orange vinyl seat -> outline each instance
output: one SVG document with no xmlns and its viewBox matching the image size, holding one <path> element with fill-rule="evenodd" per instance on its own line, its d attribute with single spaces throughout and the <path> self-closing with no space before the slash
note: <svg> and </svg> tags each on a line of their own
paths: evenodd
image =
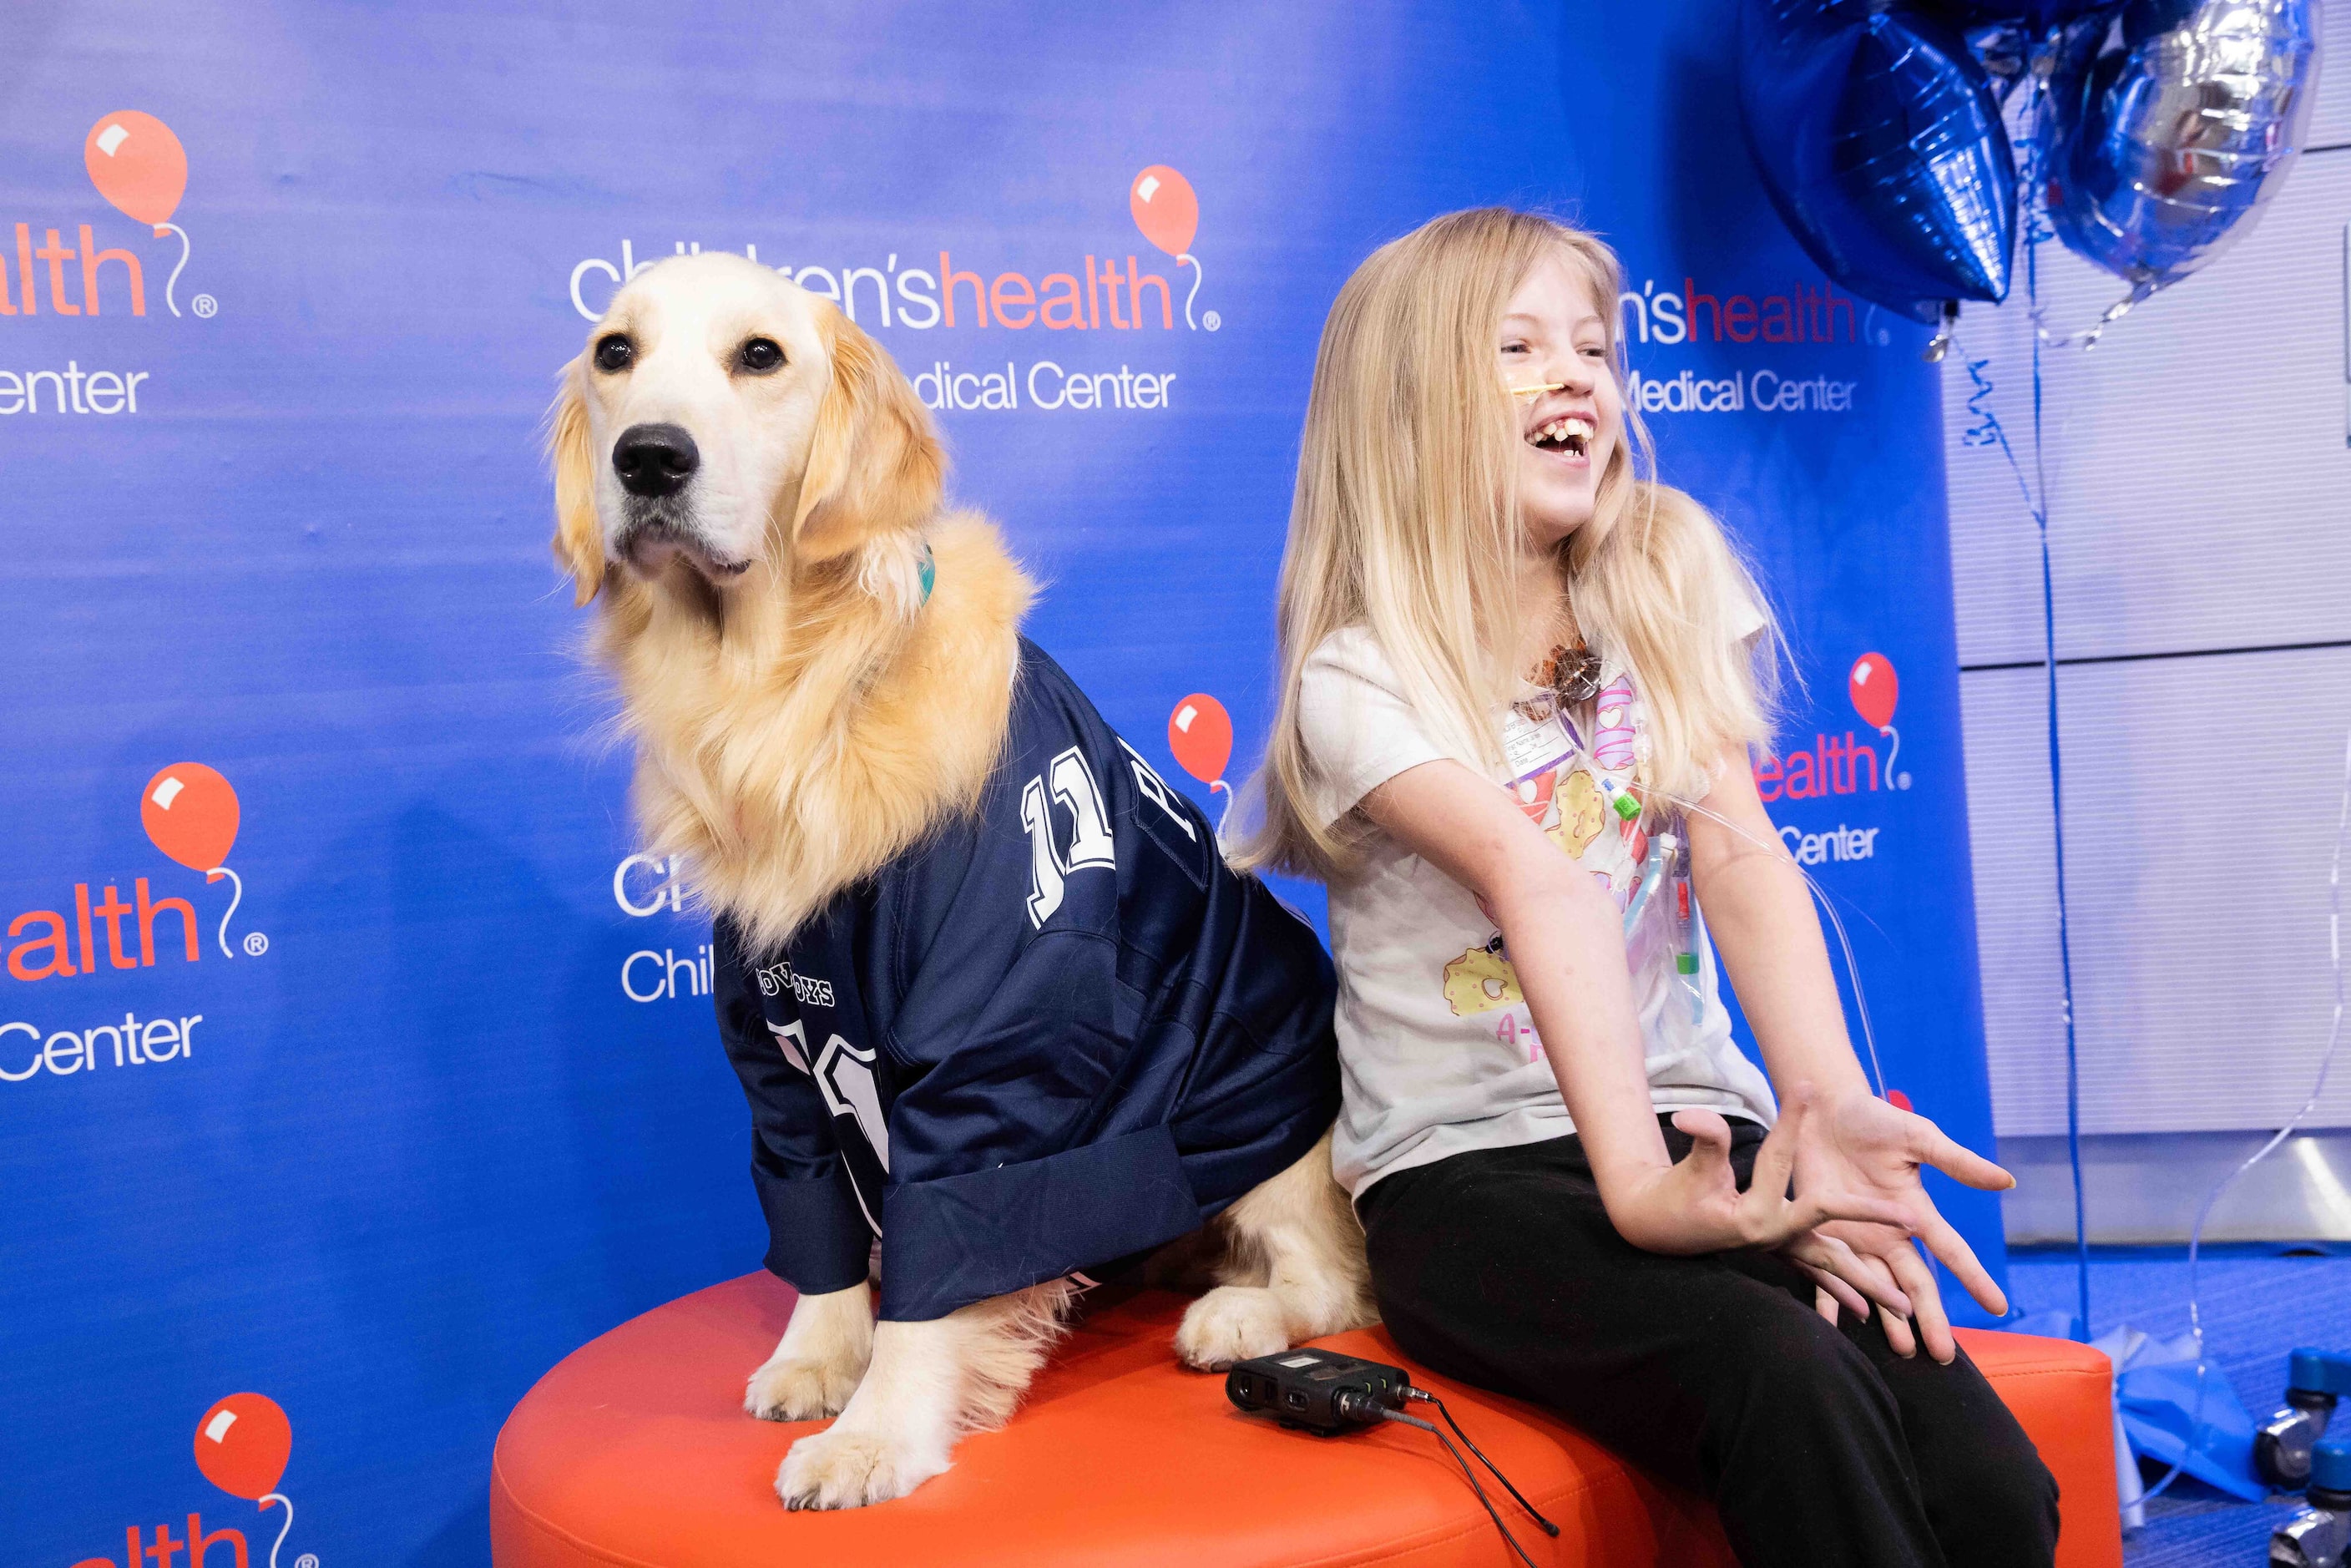
<svg viewBox="0 0 2351 1568">
<path fill-rule="evenodd" d="M 949 1568 L 1239 1568 L 1280 1564 L 1501 1568 L 1515 1562 L 1452 1459 L 1426 1433 L 1393 1426 L 1327 1441 L 1236 1411 L 1220 1378 L 1181 1369 L 1169 1345 L 1186 1301 L 1167 1293 L 1101 1291 L 1007 1428 L 966 1438 L 949 1470 L 904 1499 L 857 1511 L 787 1512 L 772 1488 L 786 1448 L 816 1426 L 761 1423 L 739 1408 L 746 1376 L 776 1345 L 793 1301 L 789 1288 L 761 1273 L 715 1285 L 626 1322 L 565 1358 L 524 1397 L 496 1443 L 490 1515 L 496 1568 L 797 1568 L 800 1565 Z M 1549 1539 L 1484 1476 L 1513 1531 L 1538 1563 L 1576 1568 L 1728 1568 L 1735 1563 L 1705 1501 L 1635 1472 L 1558 1419 L 1530 1405 L 1458 1385 L 1413 1365 L 1379 1328 L 1317 1343 L 1410 1368 L 1416 1382 L 1442 1395 L 1469 1434 L 1562 1532 Z M 2109 1364 L 2097 1352 L 2065 1342 L 1963 1330 L 1966 1345 L 2030 1432 L 2063 1489 L 2061 1568 L 2120 1568 Z"/>
</svg>

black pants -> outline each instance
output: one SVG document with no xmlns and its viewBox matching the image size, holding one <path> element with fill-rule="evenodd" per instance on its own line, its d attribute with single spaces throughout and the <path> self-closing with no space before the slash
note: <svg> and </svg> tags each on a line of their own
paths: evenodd
<svg viewBox="0 0 2351 1568">
<path fill-rule="evenodd" d="M 1750 1251 L 1683 1258 L 1647 1253 L 1622 1239 L 1606 1216 L 1580 1139 L 1571 1136 L 1520 1147 L 1468 1153 L 1382 1177 L 1362 1197 L 1374 1286 L 1387 1327 L 1405 1352 L 1446 1375 L 1548 1406 L 1631 1461 L 1711 1497 L 1740 1562 L 1752 1568 L 2026 1568 L 2052 1563 L 2058 1532 L 2057 1487 L 2026 1435 L 1964 1352 L 1951 1366 L 1894 1354 L 1876 1320 L 1832 1327 L 1815 1312 L 1813 1282 L 1780 1255 Z M 1745 1186 L 1763 1129 L 1734 1120 L 1734 1166 Z M 1677 1161 L 1692 1142 L 1667 1124 L 1665 1136 Z"/>
</svg>

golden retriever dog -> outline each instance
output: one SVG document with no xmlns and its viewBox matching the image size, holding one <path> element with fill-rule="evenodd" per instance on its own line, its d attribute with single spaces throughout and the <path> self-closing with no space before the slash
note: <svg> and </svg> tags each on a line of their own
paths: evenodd
<svg viewBox="0 0 2351 1568">
<path fill-rule="evenodd" d="M 985 519 L 942 505 L 944 455 L 927 411 L 890 358 L 835 307 L 741 256 L 710 254 L 664 260 L 627 282 L 564 375 L 552 422 L 558 557 L 576 580 L 580 604 L 601 600 L 593 646 L 619 691 L 622 727 L 635 747 L 633 807 L 649 852 L 682 856 L 696 895 L 757 954 L 779 951 L 837 895 L 878 875 L 976 801 L 998 770 L 1024 649 L 1018 632 L 1033 590 Z M 745 1409 L 762 1419 L 839 1418 L 791 1445 L 775 1483 L 788 1507 L 852 1508 L 898 1497 L 946 1469 L 959 1436 L 1008 1420 L 1083 1284 L 1060 1277 L 967 1304 L 929 1321 L 893 1321 L 864 1279 L 800 1297 L 775 1354 L 749 1375 Z M 1186 1312 L 1174 1346 L 1185 1364 L 1210 1369 L 1373 1321 L 1360 1228 L 1331 1172 L 1328 1127 L 1319 1142 L 1163 1254 L 1203 1260 L 1209 1291 Z M 811 1040 L 769 1022 L 791 1071 L 810 1072 Z M 829 985 L 771 964 L 760 985 Z"/>
</svg>

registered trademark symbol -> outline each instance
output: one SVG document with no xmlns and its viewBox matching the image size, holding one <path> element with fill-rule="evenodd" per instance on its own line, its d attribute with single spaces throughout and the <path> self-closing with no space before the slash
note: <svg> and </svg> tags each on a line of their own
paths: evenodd
<svg viewBox="0 0 2351 1568">
<path fill-rule="evenodd" d="M 319 1568 L 319 1560 L 315 1553 L 305 1552 L 296 1560 L 295 1568 Z"/>
<path fill-rule="evenodd" d="M 196 317 L 208 319 L 215 316 L 220 306 L 214 297 L 205 293 L 200 293 L 192 299 L 192 308 Z"/>
<path fill-rule="evenodd" d="M 1212 309 L 1204 313 L 1204 327 L 1210 331 L 1219 330 L 1221 324 L 1221 319 L 1219 313 Z"/>
<path fill-rule="evenodd" d="M 1912 779 L 1911 774 L 1906 770 L 1897 775 L 1894 781 L 1896 788 L 1899 789 L 1907 789 L 1911 787 Z"/>
<path fill-rule="evenodd" d="M 248 955 L 257 956 L 266 953 L 269 944 L 268 939 L 265 934 L 256 931 L 247 934 L 243 939 L 244 949 Z"/>
<path fill-rule="evenodd" d="M 1876 337 L 1877 342 L 1881 347 L 1890 343 L 1890 334 L 1887 329 L 1881 328 L 1876 330 Z"/>
</svg>

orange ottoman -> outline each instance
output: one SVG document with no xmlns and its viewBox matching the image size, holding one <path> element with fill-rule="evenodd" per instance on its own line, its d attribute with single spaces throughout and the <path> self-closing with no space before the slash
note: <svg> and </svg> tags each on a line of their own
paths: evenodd
<svg viewBox="0 0 2351 1568">
<path fill-rule="evenodd" d="M 842 1512 L 787 1512 L 771 1488 L 786 1448 L 814 1426 L 760 1423 L 739 1410 L 744 1381 L 780 1337 L 793 1300 L 789 1287 L 761 1273 L 711 1287 L 628 1322 L 566 1358 L 524 1397 L 498 1436 L 490 1495 L 496 1568 L 798 1568 L 801 1565 L 1233 1568 L 1280 1564 L 1501 1568 L 1515 1562 L 1445 1449 L 1426 1434 L 1395 1426 L 1326 1441 L 1239 1414 L 1224 1398 L 1222 1379 L 1180 1369 L 1169 1345 L 1186 1300 L 1165 1293 L 1101 1291 L 1007 1429 L 965 1439 L 949 1470 L 901 1500 Z M 1489 1483 L 1515 1532 L 1538 1563 L 1582 1568 L 1730 1568 L 1733 1561 L 1707 1503 L 1639 1474 L 1535 1406 L 1458 1385 L 1413 1366 L 1414 1381 L 1442 1394 L 1471 1436 L 1563 1533 L 1549 1539 Z M 2034 1438 L 2064 1492 L 2062 1568 L 2120 1568 L 2108 1362 L 2086 1346 L 2003 1333 L 1962 1333 L 1966 1344 Z M 1317 1343 L 1411 1367 L 1381 1329 Z"/>
</svg>

